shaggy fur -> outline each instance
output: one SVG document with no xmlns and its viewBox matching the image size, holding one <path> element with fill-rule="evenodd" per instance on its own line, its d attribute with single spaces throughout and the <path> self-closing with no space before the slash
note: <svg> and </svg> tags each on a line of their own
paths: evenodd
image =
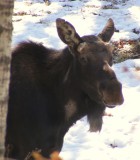
<svg viewBox="0 0 140 160">
<path fill-rule="evenodd" d="M 97 37 L 93 36 L 88 36 L 80 37 L 76 32 L 74 28 L 70 23 L 58 18 L 57 23 L 57 27 L 58 33 L 62 41 L 66 43 L 68 46 L 62 50 L 49 49 L 40 44 L 38 44 L 30 41 L 21 43 L 12 51 L 11 73 L 9 93 L 9 97 L 7 121 L 7 126 L 5 144 L 5 157 L 15 158 L 21 160 L 31 158 L 30 154 L 33 150 L 40 149 L 43 156 L 48 157 L 54 151 L 61 151 L 64 136 L 70 127 L 79 119 L 86 115 L 87 115 L 90 126 L 90 131 L 100 131 L 102 126 L 102 117 L 106 106 L 113 107 L 116 105 L 123 103 L 123 99 L 120 82 L 118 82 L 114 72 L 110 67 L 112 64 L 112 50 L 110 46 L 104 42 L 110 39 L 114 32 L 114 22 L 110 19 L 104 29 Z"/>
</svg>

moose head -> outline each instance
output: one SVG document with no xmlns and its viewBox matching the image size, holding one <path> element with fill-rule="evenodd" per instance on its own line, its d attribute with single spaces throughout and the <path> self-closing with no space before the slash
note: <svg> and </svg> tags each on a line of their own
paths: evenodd
<svg viewBox="0 0 140 160">
<path fill-rule="evenodd" d="M 58 34 L 61 40 L 66 44 L 67 44 L 70 52 L 73 56 L 76 61 L 75 63 L 77 70 L 76 75 L 77 73 L 77 80 L 79 77 L 79 82 L 82 89 L 89 98 L 90 99 L 97 102 L 101 102 L 105 104 L 105 106 L 110 107 L 114 107 L 117 105 L 121 105 L 124 101 L 122 93 L 122 86 L 120 82 L 118 81 L 116 76 L 114 72 L 111 67 L 112 65 L 112 57 L 113 47 L 108 43 L 112 36 L 114 32 L 114 23 L 112 19 L 109 19 L 106 25 L 101 33 L 96 36 L 92 35 L 80 37 L 73 26 L 68 22 L 60 18 L 56 20 Z"/>
</svg>

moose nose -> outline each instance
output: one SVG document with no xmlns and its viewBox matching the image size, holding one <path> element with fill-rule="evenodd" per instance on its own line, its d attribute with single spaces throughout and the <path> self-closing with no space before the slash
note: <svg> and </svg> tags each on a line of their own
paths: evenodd
<svg viewBox="0 0 140 160">
<path fill-rule="evenodd" d="M 124 103 L 124 99 L 123 95 L 121 95 L 118 102 L 118 105 L 122 105 Z"/>
<path fill-rule="evenodd" d="M 105 105 L 109 108 L 114 108 L 115 106 L 122 105 L 124 101 L 124 98 L 122 93 L 121 95 L 117 96 L 113 96 L 113 98 L 112 99 L 108 99 L 104 100 Z"/>
<path fill-rule="evenodd" d="M 116 103 L 114 100 L 114 105 L 118 106 L 116 105 L 122 105 L 124 101 L 124 98 L 122 94 L 121 94 L 117 100 Z"/>
<path fill-rule="evenodd" d="M 122 91 L 122 85 L 119 81 L 118 86 L 119 86 L 118 89 L 118 94 L 115 95 L 118 97 L 117 103 L 119 103 L 116 105 L 122 105 L 124 101 L 124 99 Z"/>
</svg>

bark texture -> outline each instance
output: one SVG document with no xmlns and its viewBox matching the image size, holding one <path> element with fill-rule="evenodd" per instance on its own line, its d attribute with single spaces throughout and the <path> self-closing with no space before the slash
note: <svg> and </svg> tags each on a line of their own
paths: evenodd
<svg viewBox="0 0 140 160">
<path fill-rule="evenodd" d="M 4 145 L 5 132 L 6 124 L 7 109 L 8 91 L 9 84 L 10 68 L 10 61 L 11 57 L 10 52 L 11 45 L 12 29 L 13 29 L 12 24 L 12 17 L 14 2 L 14 0 L 0 0 L 0 160 L 2 160 L 3 159 Z"/>
</svg>

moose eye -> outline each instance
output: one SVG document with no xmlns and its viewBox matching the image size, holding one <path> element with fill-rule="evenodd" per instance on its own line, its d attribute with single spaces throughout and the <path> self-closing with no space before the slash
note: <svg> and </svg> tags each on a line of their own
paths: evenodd
<svg viewBox="0 0 140 160">
<path fill-rule="evenodd" d="M 116 79 L 116 76 L 113 70 L 111 71 L 113 72 L 109 72 L 108 75 L 109 80 L 113 80 Z"/>
<path fill-rule="evenodd" d="M 113 60 L 112 55 L 109 60 L 109 65 L 112 66 L 113 64 Z"/>
</svg>

